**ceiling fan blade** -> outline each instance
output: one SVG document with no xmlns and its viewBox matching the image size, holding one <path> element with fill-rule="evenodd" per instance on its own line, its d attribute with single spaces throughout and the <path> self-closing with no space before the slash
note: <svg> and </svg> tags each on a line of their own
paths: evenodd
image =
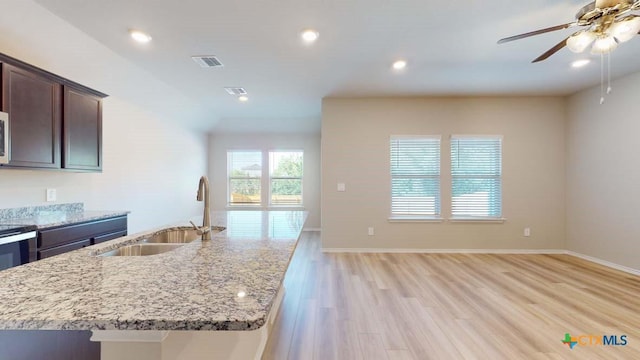
<svg viewBox="0 0 640 360">
<path fill-rule="evenodd" d="M 540 62 L 541 61 L 545 60 L 566 46 L 567 39 L 571 36 L 569 36 L 541 55 L 537 58 L 532 61 L 532 63 Z"/>
<path fill-rule="evenodd" d="M 577 25 L 576 21 L 575 22 L 568 23 L 551 27 L 546 28 L 533 31 L 501 39 L 498 41 L 498 45 L 503 43 L 521 39 L 545 33 L 565 29 Z"/>
</svg>

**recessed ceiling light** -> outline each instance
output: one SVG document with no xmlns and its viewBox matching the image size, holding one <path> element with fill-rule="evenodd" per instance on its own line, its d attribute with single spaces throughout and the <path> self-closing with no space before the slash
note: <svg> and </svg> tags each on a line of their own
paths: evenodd
<svg viewBox="0 0 640 360">
<path fill-rule="evenodd" d="M 151 41 L 152 37 L 149 35 L 141 31 L 135 30 L 130 30 L 130 36 L 136 41 L 140 43 L 147 43 Z"/>
<path fill-rule="evenodd" d="M 399 61 L 395 61 L 392 66 L 394 70 L 401 70 L 405 68 L 407 64 L 408 63 L 404 60 L 397 60 Z"/>
<path fill-rule="evenodd" d="M 241 96 L 239 96 L 238 99 L 240 102 L 247 102 L 249 100 L 248 96 L 244 95 Z"/>
<path fill-rule="evenodd" d="M 304 30 L 301 34 L 301 36 L 304 42 L 308 43 L 312 43 L 316 41 L 319 37 L 319 33 L 315 30 L 311 29 L 306 29 L 308 30 Z"/>
<path fill-rule="evenodd" d="M 571 63 L 571 66 L 574 68 L 578 68 L 583 67 L 587 65 L 592 61 L 588 59 L 583 59 L 581 60 L 577 60 Z"/>
</svg>

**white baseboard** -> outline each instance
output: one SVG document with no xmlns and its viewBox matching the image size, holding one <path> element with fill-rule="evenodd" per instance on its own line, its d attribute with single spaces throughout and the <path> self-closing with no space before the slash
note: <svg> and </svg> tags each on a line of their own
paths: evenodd
<svg viewBox="0 0 640 360">
<path fill-rule="evenodd" d="M 399 248 L 395 249 L 391 248 L 323 248 L 322 253 L 396 253 L 401 254 L 405 253 L 428 254 L 445 254 L 449 253 L 454 254 L 544 254 L 564 254 L 577 257 L 589 261 L 608 267 L 635 275 L 640 276 L 640 270 L 628 267 L 604 260 L 590 256 L 567 250 L 555 249 L 415 249 Z"/>
<path fill-rule="evenodd" d="M 321 228 L 303 228 L 302 232 L 320 232 L 321 230 Z"/>
<path fill-rule="evenodd" d="M 625 272 L 635 275 L 640 276 L 640 270 L 628 267 L 611 262 L 605 260 L 590 256 L 575 252 L 567 250 L 564 252 L 568 255 L 576 257 L 592 262 L 608 267 Z"/>
<path fill-rule="evenodd" d="M 553 249 L 408 249 L 370 248 L 323 248 L 321 252 L 330 253 L 431 253 L 442 254 L 451 253 L 462 254 L 466 253 L 475 254 L 565 254 L 565 250 Z"/>
</svg>

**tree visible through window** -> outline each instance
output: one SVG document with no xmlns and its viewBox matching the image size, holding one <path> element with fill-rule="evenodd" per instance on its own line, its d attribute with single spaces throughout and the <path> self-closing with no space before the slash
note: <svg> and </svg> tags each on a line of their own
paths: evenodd
<svg viewBox="0 0 640 360">
<path fill-rule="evenodd" d="M 303 177 L 303 151 L 271 151 L 269 154 L 270 176 L 270 205 L 302 205 Z"/>
<path fill-rule="evenodd" d="M 229 198 L 228 201 L 230 205 L 259 205 L 261 202 L 261 186 L 262 164 L 262 153 L 259 151 L 230 151 L 227 153 L 228 161 L 228 178 L 229 182 L 228 187 Z"/>
<path fill-rule="evenodd" d="M 452 218 L 498 218 L 502 216 L 502 193 L 501 189 L 502 177 L 501 157 L 502 153 L 502 138 L 498 136 L 457 136 L 451 136 L 451 164 L 452 186 Z"/>
<path fill-rule="evenodd" d="M 390 142 L 391 188 L 391 216 L 428 217 L 434 217 L 440 215 L 440 136 L 392 136 Z"/>
</svg>

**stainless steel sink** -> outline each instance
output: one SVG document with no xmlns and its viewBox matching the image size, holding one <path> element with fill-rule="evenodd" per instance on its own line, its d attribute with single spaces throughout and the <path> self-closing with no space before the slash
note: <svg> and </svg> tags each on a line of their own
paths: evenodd
<svg viewBox="0 0 640 360">
<path fill-rule="evenodd" d="M 191 227 L 180 227 L 176 228 L 172 228 L 163 230 L 147 238 L 142 239 L 140 243 L 175 244 L 181 244 L 188 243 L 201 238 L 197 231 Z M 226 228 L 218 227 L 212 227 L 211 233 L 214 234 L 224 230 Z"/>
<path fill-rule="evenodd" d="M 143 243 L 141 244 L 135 244 L 121 247 L 105 253 L 99 255 L 102 256 L 144 256 L 155 255 L 170 251 L 179 247 L 184 244 L 155 244 Z"/>
<path fill-rule="evenodd" d="M 175 249 L 202 237 L 197 230 L 191 227 L 184 226 L 165 229 L 157 232 L 152 235 L 138 239 L 136 243 L 118 248 L 98 255 L 100 256 L 147 256 L 160 254 Z M 225 230 L 225 227 L 219 227 L 214 226 L 211 231 L 212 235 Z"/>
<path fill-rule="evenodd" d="M 164 243 L 181 244 L 188 243 L 197 239 L 201 237 L 194 228 L 187 227 L 183 227 L 179 228 L 175 228 L 163 230 L 149 237 L 142 240 L 141 241 L 145 243 Z"/>
</svg>

